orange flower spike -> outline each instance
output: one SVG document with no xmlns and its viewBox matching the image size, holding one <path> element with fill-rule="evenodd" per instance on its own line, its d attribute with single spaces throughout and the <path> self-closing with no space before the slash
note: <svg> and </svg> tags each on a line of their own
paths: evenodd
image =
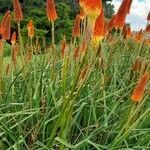
<svg viewBox="0 0 150 150">
<path fill-rule="evenodd" d="M 16 32 L 13 32 L 11 39 L 11 43 L 13 46 L 16 42 Z"/>
<path fill-rule="evenodd" d="M 10 39 L 10 32 L 11 20 L 10 11 L 7 11 L 4 16 L 1 23 L 0 28 L 0 32 L 2 35 L 3 39 Z"/>
<path fill-rule="evenodd" d="M 13 0 L 13 4 L 14 14 L 14 19 L 17 21 L 23 20 L 23 15 L 19 1 L 20 0 Z"/>
<path fill-rule="evenodd" d="M 54 0 L 47 0 L 46 5 L 47 16 L 49 21 L 55 21 L 58 17 L 56 12 Z"/>
<path fill-rule="evenodd" d="M 33 22 L 34 21 L 30 20 L 27 26 L 28 32 L 28 36 L 32 38 L 33 38 L 34 34 L 34 27 Z"/>
<path fill-rule="evenodd" d="M 81 7 L 84 11 L 85 13 L 90 19 L 95 20 L 101 12 L 102 4 L 102 0 L 80 0 L 79 3 Z"/>
<path fill-rule="evenodd" d="M 5 29 L 5 24 L 6 20 L 8 17 L 9 15 L 10 17 L 10 11 L 7 11 L 4 16 L 1 22 L 1 32 L 4 27 Z"/>
<path fill-rule="evenodd" d="M 101 12 L 101 13 L 96 20 L 94 30 L 94 37 L 101 37 L 99 38 L 103 37 L 104 31 L 104 13 L 103 8 Z"/>
<path fill-rule="evenodd" d="M 101 40 L 102 42 L 102 40 L 104 37 L 104 23 L 105 25 L 104 20 L 104 13 L 103 8 L 101 12 L 101 13 L 96 20 L 94 28 L 94 33 L 93 38 L 96 43 L 99 43 Z"/>
<path fill-rule="evenodd" d="M 116 15 L 113 15 L 109 22 L 108 28 L 110 32 L 114 26 L 114 22 Z"/>
<path fill-rule="evenodd" d="M 80 16 L 79 13 L 76 17 L 74 24 L 74 26 L 72 32 L 72 36 L 75 37 L 80 37 Z"/>
<path fill-rule="evenodd" d="M 150 10 L 147 17 L 147 20 L 150 21 Z"/>
<path fill-rule="evenodd" d="M 130 11 L 132 3 L 133 0 L 128 0 L 127 11 L 127 12 L 129 15 Z"/>
<path fill-rule="evenodd" d="M 7 17 L 4 23 L 4 27 L 2 27 L 2 32 L 1 30 L 2 37 L 3 39 L 8 40 L 10 39 L 10 34 L 11 20 L 11 16 L 10 15 L 8 16 Z"/>
<path fill-rule="evenodd" d="M 145 88 L 147 85 L 149 80 L 150 74 L 146 72 L 145 72 L 143 76 L 139 79 L 138 83 L 133 91 L 132 96 L 131 94 L 131 99 L 135 102 L 140 102 L 142 99 L 144 95 Z"/>
<path fill-rule="evenodd" d="M 125 20 L 128 12 L 129 12 L 129 7 L 128 9 L 129 5 L 129 0 L 123 0 L 123 1 L 119 8 L 115 18 L 114 23 L 115 28 L 119 29 L 117 28 L 123 28 L 124 24 L 125 24 Z M 131 8 L 131 3 L 130 6 Z"/>
</svg>

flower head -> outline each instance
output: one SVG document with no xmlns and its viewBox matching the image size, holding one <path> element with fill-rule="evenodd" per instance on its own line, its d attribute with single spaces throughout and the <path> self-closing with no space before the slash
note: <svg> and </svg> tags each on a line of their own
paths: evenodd
<svg viewBox="0 0 150 150">
<path fill-rule="evenodd" d="M 2 20 L 0 27 L 0 32 L 2 36 L 2 38 L 6 40 L 10 39 L 10 34 L 11 20 L 10 11 L 7 11 Z"/>
<path fill-rule="evenodd" d="M 11 43 L 13 46 L 16 42 L 16 32 L 13 32 L 11 39 Z"/>
<path fill-rule="evenodd" d="M 95 20 L 101 12 L 102 4 L 102 0 L 80 0 L 79 3 L 81 7 L 84 11 L 87 16 L 91 19 Z"/>
<path fill-rule="evenodd" d="M 123 0 L 122 3 L 119 8 L 115 18 L 114 23 L 115 28 L 123 28 L 124 24 L 125 24 L 125 20 L 127 15 L 130 11 L 131 3 L 132 5 L 132 0 Z"/>
<path fill-rule="evenodd" d="M 101 13 L 96 20 L 94 30 L 94 34 L 93 38 L 97 41 L 99 42 L 100 41 L 104 38 L 104 23 L 105 25 L 104 18 L 104 10 L 102 9 Z"/>
<path fill-rule="evenodd" d="M 54 0 L 47 0 L 46 6 L 47 16 L 49 21 L 55 21 L 58 17 L 56 12 Z"/>
<path fill-rule="evenodd" d="M 23 20 L 23 15 L 19 1 L 20 0 L 13 0 L 13 4 L 14 14 L 14 19 L 17 21 Z"/>
<path fill-rule="evenodd" d="M 33 22 L 34 21 L 30 20 L 27 26 L 28 32 L 28 36 L 32 38 L 33 38 L 34 34 L 34 27 Z"/>
<path fill-rule="evenodd" d="M 131 94 L 131 99 L 136 102 L 140 102 L 142 99 L 144 95 L 145 88 L 148 83 L 149 79 L 150 76 L 148 72 L 145 72 L 143 76 L 139 79 L 138 83 L 133 91 L 132 96 Z"/>
</svg>

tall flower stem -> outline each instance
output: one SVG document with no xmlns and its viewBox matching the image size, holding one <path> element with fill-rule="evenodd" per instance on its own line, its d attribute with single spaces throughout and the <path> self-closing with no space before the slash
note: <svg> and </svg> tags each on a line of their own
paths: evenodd
<svg viewBox="0 0 150 150">
<path fill-rule="evenodd" d="M 2 98 L 3 94 L 3 55 L 4 47 L 4 43 L 3 38 L 0 45 L 0 98 Z"/>
<path fill-rule="evenodd" d="M 24 59 L 23 52 L 24 48 L 21 34 L 20 27 L 20 21 L 18 21 L 18 28 L 19 42 L 20 50 L 21 58 L 22 68 L 24 65 Z"/>
<path fill-rule="evenodd" d="M 54 31 L 54 21 L 51 21 L 51 29 L 52 41 L 52 45 L 55 46 L 55 42 Z"/>
</svg>

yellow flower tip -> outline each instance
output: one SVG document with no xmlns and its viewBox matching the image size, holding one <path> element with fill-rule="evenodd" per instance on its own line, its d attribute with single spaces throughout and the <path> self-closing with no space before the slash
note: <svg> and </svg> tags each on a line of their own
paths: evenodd
<svg viewBox="0 0 150 150">
<path fill-rule="evenodd" d="M 92 40 L 92 45 L 94 48 L 98 48 L 99 44 L 101 43 L 104 37 L 105 36 L 95 36 Z"/>
</svg>

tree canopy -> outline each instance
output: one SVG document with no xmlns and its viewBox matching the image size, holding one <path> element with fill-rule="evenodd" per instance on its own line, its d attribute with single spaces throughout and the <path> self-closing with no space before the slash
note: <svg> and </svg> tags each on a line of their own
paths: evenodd
<svg viewBox="0 0 150 150">
<path fill-rule="evenodd" d="M 48 37 L 50 36 L 49 32 L 51 32 L 51 29 L 50 24 L 47 19 L 46 13 L 45 6 L 46 1 L 38 0 L 20 0 L 21 5 L 24 16 L 24 20 L 21 22 L 22 34 L 26 35 L 27 31 L 26 26 L 29 20 L 32 19 L 36 28 L 36 36 L 41 37 L 44 35 L 44 36 Z M 79 10 L 79 6 L 77 0 L 55 0 L 56 4 L 56 7 L 58 15 L 59 18 L 56 20 L 55 25 L 56 37 L 56 41 L 60 41 L 64 35 L 65 33 L 66 37 L 70 37 L 71 32 L 74 19 Z M 1 5 L 0 6 L 0 16 L 1 16 L 8 10 L 13 10 L 12 3 L 10 0 L 0 0 Z M 108 18 L 110 18 L 114 12 L 113 9 L 113 5 L 110 3 L 108 3 L 112 1 L 110 0 L 103 0 L 103 5 L 105 9 L 105 16 Z M 15 23 L 12 25 L 15 26 Z"/>
</svg>

